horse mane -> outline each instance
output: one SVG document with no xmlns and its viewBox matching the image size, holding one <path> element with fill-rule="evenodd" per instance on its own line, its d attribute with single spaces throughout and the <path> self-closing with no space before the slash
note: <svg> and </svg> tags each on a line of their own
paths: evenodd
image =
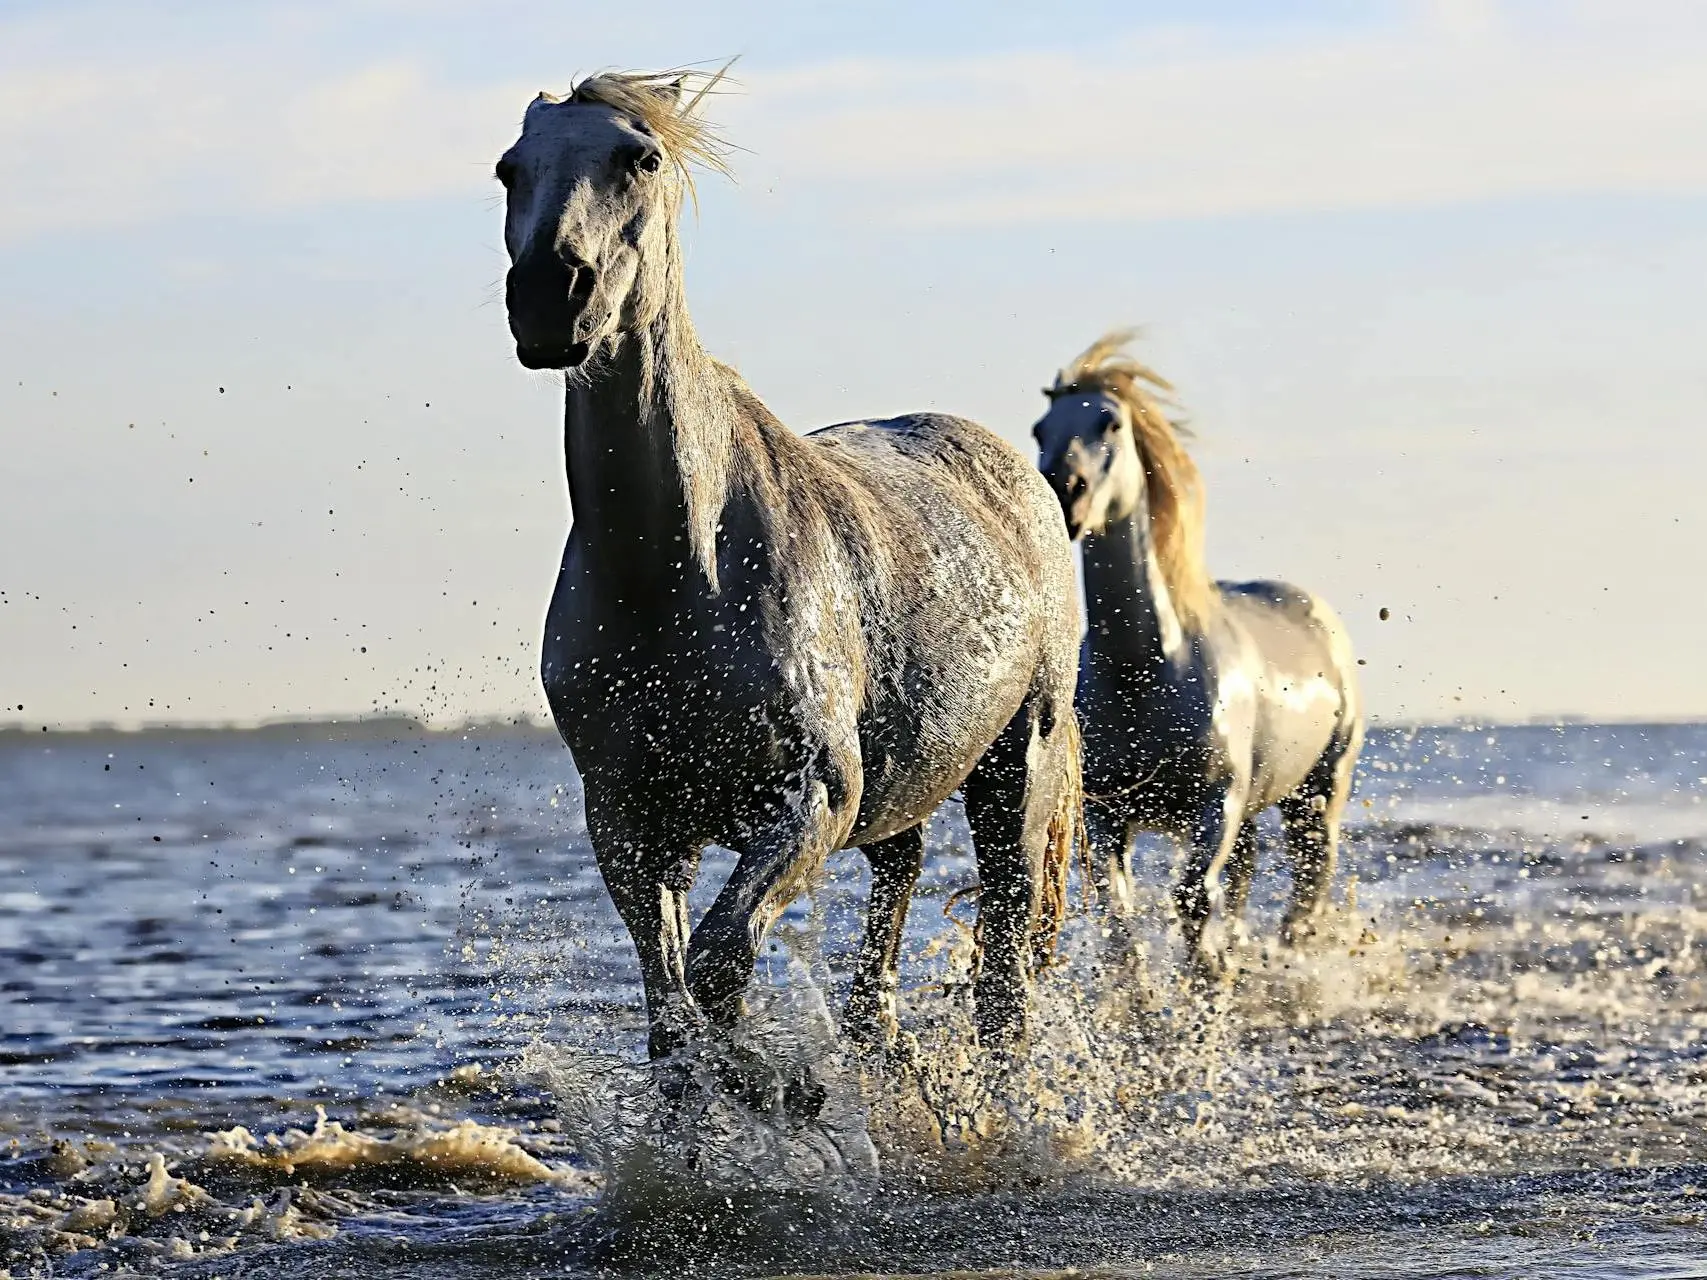
<svg viewBox="0 0 1707 1280">
<path fill-rule="evenodd" d="M 1147 479 L 1149 524 L 1162 576 L 1182 624 L 1201 624 L 1212 610 L 1217 597 L 1204 560 L 1204 496 L 1200 473 L 1181 441 L 1191 435 L 1182 418 L 1171 416 L 1173 385 L 1125 351 L 1137 333 L 1126 329 L 1105 334 L 1062 370 L 1047 393 L 1051 398 L 1092 389 L 1111 394 L 1127 407 Z"/>
<path fill-rule="evenodd" d="M 636 118 L 656 136 L 691 196 L 696 198 L 692 171 L 695 165 L 732 177 L 728 157 L 732 148 L 698 112 L 703 101 L 724 80 L 733 60 L 714 73 L 680 69 L 660 72 L 600 72 L 575 83 L 566 99 L 553 99 L 548 95 L 540 95 L 548 100 L 603 104 Z"/>
</svg>

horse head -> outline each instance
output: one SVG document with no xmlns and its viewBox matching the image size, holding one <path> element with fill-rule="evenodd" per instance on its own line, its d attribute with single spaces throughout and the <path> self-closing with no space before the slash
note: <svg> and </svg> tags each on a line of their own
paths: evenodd
<svg viewBox="0 0 1707 1280">
<path fill-rule="evenodd" d="M 1117 393 L 1105 387 L 1058 381 L 1044 391 L 1050 405 L 1031 432 L 1039 447 L 1038 465 L 1059 500 L 1071 539 L 1101 532 L 1109 523 L 1129 517 L 1143 503 L 1145 487 L 1144 465 L 1134 433 L 1130 406 Z"/>
<path fill-rule="evenodd" d="M 699 77 L 705 83 L 684 103 L 686 76 L 606 74 L 582 81 L 565 99 L 542 93 L 527 108 L 519 138 L 500 156 L 495 171 L 506 197 L 505 241 L 511 263 L 506 279 L 506 308 L 519 362 L 529 368 L 575 369 L 616 334 L 646 328 L 669 303 L 676 222 L 684 192 L 692 189 L 690 162 L 723 168 L 721 147 L 694 115 L 694 108 L 718 77 Z"/>
<path fill-rule="evenodd" d="M 1171 384 L 1125 351 L 1134 333 L 1120 330 L 1101 337 L 1058 375 L 1053 385 L 1043 390 L 1050 407 L 1032 430 L 1040 451 L 1038 465 L 1060 501 L 1070 538 L 1104 535 L 1111 526 L 1128 521 L 1139 533 L 1182 618 L 1200 618 L 1213 606 L 1214 591 L 1202 558 L 1204 508 L 1201 478 L 1182 441 L 1190 432 L 1171 412 Z"/>
</svg>

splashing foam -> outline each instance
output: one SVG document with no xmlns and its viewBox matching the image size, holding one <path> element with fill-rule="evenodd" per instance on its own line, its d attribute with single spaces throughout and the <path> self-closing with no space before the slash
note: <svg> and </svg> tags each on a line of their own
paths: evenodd
<svg viewBox="0 0 1707 1280">
<path fill-rule="evenodd" d="M 878 1166 L 858 1077 L 838 1045 L 835 1025 L 810 965 L 791 957 L 789 985 L 754 992 L 745 1018 L 727 1043 L 699 1042 L 664 1063 L 645 1065 L 537 1038 L 518 1068 L 553 1096 L 567 1136 L 605 1175 L 605 1207 L 630 1217 L 707 1202 L 728 1207 L 747 1197 L 859 1197 L 870 1187 Z M 822 1091 L 822 1103 L 809 1121 L 792 1114 L 791 1090 L 808 1080 Z"/>
<path fill-rule="evenodd" d="M 295 1128 L 259 1139 L 242 1126 L 213 1134 L 203 1157 L 206 1162 L 317 1182 L 381 1182 L 391 1186 L 433 1186 L 452 1182 L 469 1188 L 538 1183 L 570 1183 L 574 1177 L 569 1171 L 552 1169 L 517 1144 L 517 1132 L 464 1119 L 444 1129 L 412 1129 L 383 1137 L 352 1130 L 328 1118 L 324 1108 L 316 1106 L 317 1120 L 311 1132 Z"/>
<path fill-rule="evenodd" d="M 1697 1153 L 1702 1091 L 1683 1078 L 1626 1070 L 1616 1028 L 1650 1016 L 1650 1034 L 1671 1009 L 1703 1006 L 1698 911 L 1654 912 L 1637 921 L 1555 919 L 1530 926 L 1360 905 L 1355 882 L 1302 950 L 1248 942 L 1234 950 L 1235 983 L 1208 996 L 1181 978 L 1163 891 L 1151 894 L 1120 951 L 1082 919 L 1065 942 L 1069 955 L 1038 982 L 1030 1045 L 1022 1060 L 996 1073 L 973 1047 L 971 931 L 962 927 L 934 943 L 942 980 L 910 992 L 902 1016 L 910 1031 L 887 1063 L 855 1062 L 837 1045 L 821 989 L 804 962 L 793 966 L 791 995 L 761 989 L 727 1059 L 708 1047 L 670 1067 L 689 1076 L 691 1106 L 664 1098 L 652 1070 L 540 1041 L 525 1068 L 555 1096 L 566 1123 L 607 1177 L 606 1201 L 637 1213 L 699 1194 L 734 1205 L 746 1194 L 866 1197 L 876 1189 L 958 1195 L 1087 1180 L 1144 1188 L 1260 1187 L 1302 1181 L 1406 1181 L 1502 1169 L 1628 1163 L 1632 1125 L 1643 1130 L 1642 1159 Z M 753 1072 L 755 1060 L 774 1073 L 772 1097 L 801 1072 L 817 1078 L 828 1098 L 817 1121 L 790 1121 L 784 1108 L 745 1106 L 725 1086 L 730 1073 Z M 1634 958 L 1574 968 L 1538 960 L 1542 947 Z M 1573 1079 L 1559 1064 L 1572 1054 L 1590 1054 L 1596 1069 Z M 1609 1121 L 1608 1102 L 1622 1103 L 1629 1121 Z M 1574 1028 L 1588 1048 L 1560 1048 Z"/>
<path fill-rule="evenodd" d="M 159 1151 L 128 1155 L 104 1144 L 58 1144 L 42 1166 L 60 1185 L 0 1197 L 0 1278 L 9 1266 L 26 1266 L 33 1275 L 59 1257 L 87 1250 L 172 1260 L 227 1253 L 247 1245 L 333 1238 L 343 1219 L 375 1208 L 356 1188 L 488 1190 L 545 1184 L 583 1192 L 590 1186 L 584 1173 L 547 1163 L 523 1147 L 518 1131 L 465 1120 L 444 1124 L 411 1112 L 391 1117 L 402 1122 L 388 1132 L 370 1133 L 332 1121 L 319 1106 L 314 1127 L 257 1136 L 241 1126 L 209 1135 L 202 1148 L 175 1161 Z"/>
<path fill-rule="evenodd" d="M 1275 1049 L 1297 1055 L 1296 1027 L 1376 1018 L 1393 1012 L 1391 996 L 1402 991 L 1411 1010 L 1417 995 L 1401 940 L 1381 937 L 1358 913 L 1354 893 L 1349 903 L 1328 915 L 1311 949 L 1285 952 L 1246 945 L 1235 951 L 1236 985 L 1207 994 L 1186 980 L 1170 951 L 1164 906 L 1151 901 L 1119 945 L 1105 942 L 1094 928 L 1076 930 L 1068 963 L 1051 970 L 1037 985 L 1029 1051 L 1009 1072 L 992 1078 L 974 1051 L 969 999 L 915 999 L 908 1015 L 919 1041 L 913 1070 L 880 1078 L 873 1121 L 903 1178 L 948 1194 L 1092 1177 L 1143 1187 L 1252 1185 L 1283 1176 L 1438 1172 L 1413 1141 L 1406 1155 L 1360 1131 L 1347 1133 L 1312 1100 L 1319 1083 Z M 969 992 L 973 958 L 969 931 L 948 945 L 949 992 Z M 1356 1152 L 1346 1150 L 1345 1137 L 1360 1138 Z"/>
<path fill-rule="evenodd" d="M 267 1198 L 254 1196 L 247 1206 L 227 1205 L 201 1184 L 172 1174 L 162 1152 L 148 1153 L 141 1185 L 131 1185 L 128 1167 L 91 1167 L 67 1188 L 0 1196 L 0 1263 L 29 1267 L 27 1274 L 45 1274 L 55 1258 L 85 1251 L 114 1251 L 125 1257 L 177 1260 L 227 1253 L 248 1244 L 328 1239 L 337 1233 L 335 1221 L 353 1208 L 336 1197 L 301 1188 L 279 1187 Z M 0 1276 L 12 1274 L 0 1265 Z"/>
</svg>

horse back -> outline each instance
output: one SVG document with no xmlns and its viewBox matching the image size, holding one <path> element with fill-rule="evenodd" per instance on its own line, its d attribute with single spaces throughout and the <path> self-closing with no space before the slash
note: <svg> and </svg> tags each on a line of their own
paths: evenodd
<svg viewBox="0 0 1707 1280">
<path fill-rule="evenodd" d="M 1038 591 L 1056 591 L 1072 572 L 1072 553 L 1060 524 L 1058 507 L 1044 479 L 1018 451 L 978 423 L 947 415 L 920 413 L 887 419 L 837 423 L 804 436 L 820 479 L 837 506 L 856 556 L 891 560 L 909 574 L 957 575 L 960 592 L 969 599 L 980 595 L 980 584 L 962 575 L 976 566 L 992 571 L 1000 583 L 1022 580 Z"/>
<path fill-rule="evenodd" d="M 1058 507 L 1046 481 L 1028 459 L 990 430 L 969 420 L 945 414 L 919 413 L 878 420 L 859 420 L 829 425 L 803 437 L 841 483 L 908 499 L 921 509 L 948 505 L 989 520 L 990 528 L 1040 572 L 1048 571 L 1041 561 L 1052 558 L 1066 564 L 1072 560 L 1065 539 L 1052 537 Z"/>
</svg>

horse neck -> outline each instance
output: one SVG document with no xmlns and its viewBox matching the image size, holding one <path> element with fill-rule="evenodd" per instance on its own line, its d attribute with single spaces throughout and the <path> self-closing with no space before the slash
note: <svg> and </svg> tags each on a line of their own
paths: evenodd
<svg viewBox="0 0 1707 1280">
<path fill-rule="evenodd" d="M 735 411 L 726 374 L 701 348 L 687 311 L 673 239 L 667 304 L 651 326 L 619 337 L 585 378 L 570 377 L 566 391 L 565 457 L 574 526 L 588 568 L 628 584 L 681 571 L 696 562 L 716 590 L 715 537 L 727 490 Z"/>
<path fill-rule="evenodd" d="M 1148 509 L 1141 504 L 1129 517 L 1109 523 L 1100 534 L 1084 538 L 1083 555 L 1087 618 L 1094 647 L 1148 662 L 1165 663 L 1174 660 L 1183 648 L 1184 634 L 1150 537 Z"/>
</svg>

